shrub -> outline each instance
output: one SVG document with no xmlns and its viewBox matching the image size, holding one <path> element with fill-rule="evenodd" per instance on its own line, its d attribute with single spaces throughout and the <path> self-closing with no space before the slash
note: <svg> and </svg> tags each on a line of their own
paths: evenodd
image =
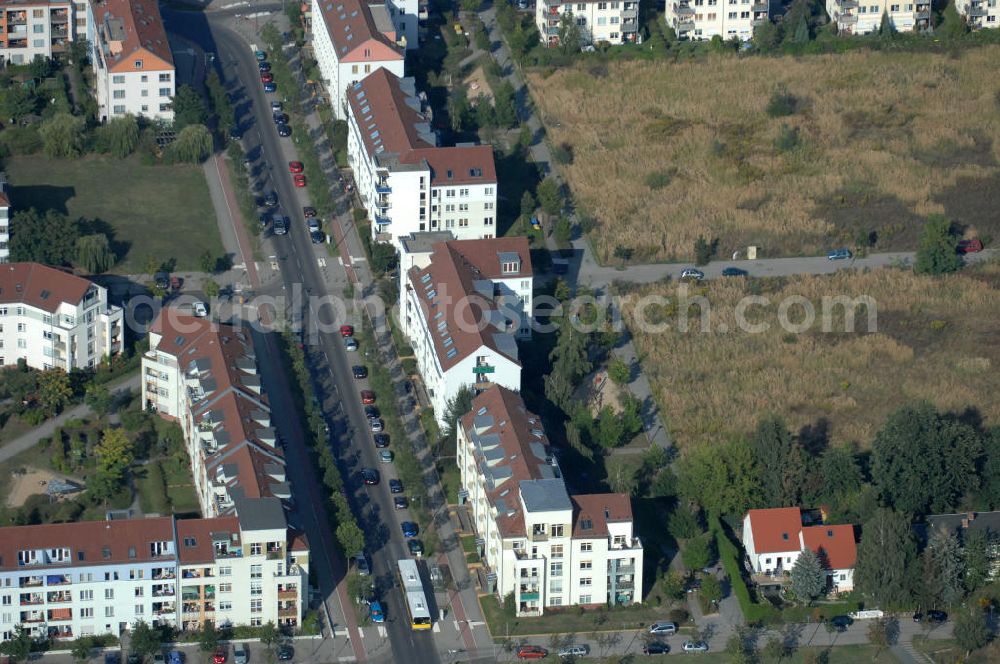
<svg viewBox="0 0 1000 664">
<path fill-rule="evenodd" d="M 689 614 L 687 610 L 682 608 L 675 608 L 670 611 L 668 615 L 669 619 L 674 622 L 680 625 L 688 621 L 689 617 Z"/>
<path fill-rule="evenodd" d="M 572 164 L 574 158 L 573 149 L 571 145 L 565 142 L 560 144 L 552 149 L 552 157 L 557 164 L 564 165 Z"/>
<path fill-rule="evenodd" d="M 798 101 L 796 97 L 787 91 L 784 86 L 778 86 L 772 93 L 767 106 L 766 111 L 769 116 L 773 118 L 788 116 L 795 114 L 798 109 Z"/>
<path fill-rule="evenodd" d="M 783 124 L 774 143 L 776 149 L 780 152 L 788 152 L 797 148 L 801 144 L 798 128 Z"/>
<path fill-rule="evenodd" d="M 669 185 L 672 179 L 671 173 L 664 171 L 655 171 L 646 175 L 645 179 L 645 183 L 651 190 L 659 190 Z"/>
</svg>

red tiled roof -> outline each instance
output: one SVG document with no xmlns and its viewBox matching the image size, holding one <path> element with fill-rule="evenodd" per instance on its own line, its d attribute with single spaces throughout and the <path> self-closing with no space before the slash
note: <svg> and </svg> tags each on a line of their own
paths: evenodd
<svg viewBox="0 0 1000 664">
<path fill-rule="evenodd" d="M 756 553 L 771 553 L 795 551 L 800 550 L 799 533 L 802 528 L 801 513 L 798 507 L 749 510 L 749 514 L 754 546 Z"/>
<path fill-rule="evenodd" d="M 621 522 L 631 522 L 633 518 L 631 503 L 628 495 L 623 493 L 607 493 L 603 494 L 594 494 L 572 495 L 570 499 L 573 505 L 573 538 L 592 538 L 605 537 L 609 536 L 608 523 Z M 589 521 L 592 528 L 584 529 L 585 521 Z"/>
<path fill-rule="evenodd" d="M 88 289 L 93 285 L 91 281 L 48 266 L 37 263 L 20 262 L 0 265 L 0 304 L 22 303 L 52 313 L 56 312 L 62 303 L 77 305 L 83 298 Z"/>
<path fill-rule="evenodd" d="M 805 545 L 824 559 L 829 569 L 833 570 L 854 568 L 857 558 L 857 552 L 853 525 L 819 525 L 802 528 L 802 538 Z"/>
<path fill-rule="evenodd" d="M 173 560 L 174 556 L 153 556 L 150 545 L 154 542 L 172 542 L 174 538 L 173 517 L 158 518 L 84 522 L 7 527 L 0 530 L 0 570 L 19 570 L 26 574 L 56 567 L 80 567 L 84 566 L 140 563 L 161 560 Z M 25 550 L 57 549 L 70 548 L 70 560 L 47 565 L 18 565 L 18 552 Z"/>
<path fill-rule="evenodd" d="M 533 276 L 527 237 L 511 237 L 480 240 L 455 240 L 434 245 L 429 265 L 425 268 L 411 268 L 409 282 L 421 304 L 421 312 L 431 333 L 437 357 L 443 371 L 447 370 L 485 345 L 519 365 L 519 360 L 499 348 L 493 335 L 511 332 L 486 323 L 484 316 L 499 307 L 492 297 L 492 286 L 488 297 L 475 289 L 475 282 L 485 279 L 506 278 L 525 278 Z M 500 275 L 499 253 L 518 253 L 522 267 L 518 274 Z M 437 333 L 441 320 L 445 321 L 447 333 Z M 449 358 L 447 352 L 453 348 L 458 352 Z M 425 275 L 431 276 L 426 285 L 422 280 Z M 439 321 L 434 318 L 440 311 L 443 315 Z M 449 337 L 453 342 L 446 346 Z"/>
<path fill-rule="evenodd" d="M 511 490 L 504 498 L 507 506 L 513 510 L 514 514 L 498 513 L 497 524 L 503 536 L 525 536 L 525 525 L 518 495 L 519 481 L 546 479 L 541 470 L 544 460 L 537 458 L 529 448 L 528 442 L 540 442 L 547 450 L 548 440 L 537 415 L 527 410 L 520 394 L 498 385 L 492 385 L 473 399 L 471 411 L 461 418 L 461 425 L 466 432 L 470 431 L 480 413 L 492 417 L 493 425 L 479 435 L 497 434 L 505 459 L 503 463 L 511 468 L 511 476 L 489 493 L 489 503 L 494 504 L 505 490 Z M 541 436 L 535 435 L 535 431 L 541 432 Z"/>
<path fill-rule="evenodd" d="M 395 155 L 401 164 L 426 164 L 431 172 L 432 186 L 438 186 L 497 183 L 497 178 L 492 145 L 437 147 L 420 138 L 416 126 L 429 121 L 407 103 L 407 94 L 402 90 L 399 77 L 384 68 L 380 68 L 347 91 L 348 100 L 362 136 L 367 155 L 383 154 Z"/>
<path fill-rule="evenodd" d="M 105 44 L 113 40 L 106 32 L 106 18 L 122 19 L 125 39 L 121 41 L 121 50 L 116 53 L 106 52 L 109 70 L 148 71 L 174 67 L 171 50 L 157 2 L 153 0 L 95 0 L 94 5 L 95 20 L 98 24 L 96 28 Z M 144 60 L 142 68 L 135 69 L 132 63 L 133 57 L 144 50 L 159 60 L 147 66 Z"/>
<path fill-rule="evenodd" d="M 179 563 L 184 564 L 191 564 L 212 563 L 215 559 L 214 539 L 218 538 L 220 534 L 225 534 L 232 550 L 241 548 L 239 521 L 235 516 L 200 519 L 185 519 L 177 521 L 177 537 L 179 552 Z M 193 541 L 193 545 L 189 546 L 189 541 Z"/>
<path fill-rule="evenodd" d="M 321 17 L 335 50 L 336 59 L 340 60 L 367 43 L 370 47 L 372 41 L 378 42 L 383 51 L 376 59 L 382 60 L 391 54 L 400 60 L 404 58 L 400 48 L 387 36 L 381 33 L 376 26 L 369 7 L 370 3 L 360 0 L 319 0 Z"/>
<path fill-rule="evenodd" d="M 307 535 L 303 532 L 289 528 L 287 538 L 289 551 L 308 552 L 309 550 L 309 545 Z"/>
</svg>

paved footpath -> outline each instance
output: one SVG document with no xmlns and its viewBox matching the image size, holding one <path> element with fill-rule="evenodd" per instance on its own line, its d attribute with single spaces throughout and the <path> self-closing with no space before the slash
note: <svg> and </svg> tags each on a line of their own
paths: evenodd
<svg viewBox="0 0 1000 664">
<path fill-rule="evenodd" d="M 0 447 L 0 462 L 4 462 L 33 447 L 43 438 L 50 438 L 56 429 L 62 426 L 69 420 L 85 418 L 93 414 L 92 408 L 85 403 L 81 403 L 44 422 L 30 431 Z M 137 370 L 105 385 L 111 394 L 117 396 L 132 392 L 137 392 L 141 385 L 141 371 Z"/>
</svg>

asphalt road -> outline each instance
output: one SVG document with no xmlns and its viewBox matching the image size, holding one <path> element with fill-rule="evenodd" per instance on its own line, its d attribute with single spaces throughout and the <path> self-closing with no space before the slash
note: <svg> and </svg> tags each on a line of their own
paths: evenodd
<svg viewBox="0 0 1000 664">
<path fill-rule="evenodd" d="M 432 633 L 415 633 L 409 628 L 407 613 L 394 571 L 397 560 L 409 557 L 399 523 L 409 518 L 405 510 L 394 511 L 387 480 L 396 477 L 391 464 L 379 464 L 358 392 L 367 387 L 366 381 L 355 381 L 350 365 L 364 362 L 344 350 L 343 341 L 336 329 L 343 321 L 335 320 L 330 307 L 314 311 L 299 309 L 300 304 L 292 302 L 292 320 L 300 310 L 302 324 L 308 330 L 312 321 L 321 321 L 330 332 L 307 332 L 306 352 L 320 379 L 317 386 L 330 430 L 332 444 L 346 474 L 349 498 L 365 532 L 378 593 L 385 606 L 388 619 L 386 627 L 392 653 L 405 653 L 406 661 L 431 664 L 439 661 Z M 271 96 L 263 92 L 254 55 L 243 39 L 211 16 L 212 24 L 205 23 L 200 13 L 163 12 L 169 29 L 199 44 L 204 50 L 215 52 L 224 82 L 231 90 L 248 154 L 260 153 L 252 166 L 258 178 L 266 178 L 265 192 L 273 188 L 278 193 L 280 211 L 291 219 L 289 235 L 270 239 L 281 273 L 285 296 L 300 293 L 303 299 L 329 293 L 317 260 L 320 256 L 335 264 L 324 248 L 311 245 L 301 207 L 308 203 L 304 191 L 294 188 L 286 163 L 295 158 L 291 139 L 278 137 L 271 116 L 270 101 L 282 99 L 282 90 Z M 378 468 L 383 481 L 377 486 L 365 487 L 358 476 L 363 467 Z M 274 409 L 279 423 L 291 406 L 286 395 L 268 395 L 283 407 Z M 293 451 L 291 474 L 301 473 Z M 315 551 L 313 559 L 322 563 L 327 557 Z M 332 588 L 322 587 L 323 594 L 334 592 Z M 308 506 L 300 506 L 300 511 L 308 511 Z"/>
</svg>

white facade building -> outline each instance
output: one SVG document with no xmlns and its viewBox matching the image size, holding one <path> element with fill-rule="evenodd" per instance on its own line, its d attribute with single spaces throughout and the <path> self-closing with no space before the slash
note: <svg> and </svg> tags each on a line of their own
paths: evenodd
<svg viewBox="0 0 1000 664">
<path fill-rule="evenodd" d="M 86 279 L 37 263 L 6 263 L 0 266 L 0 366 L 13 365 L 23 358 L 30 367 L 41 369 L 53 368 L 67 370 L 94 367 L 107 357 L 121 353 L 123 343 L 122 308 L 109 304 L 106 289 Z"/>
<path fill-rule="evenodd" d="M 908 0 L 904 1 L 884 0 L 875 0 L 869 3 L 862 0 L 826 0 L 826 10 L 832 22 L 836 23 L 838 31 L 842 34 L 867 34 L 877 32 L 881 25 L 883 14 L 887 13 L 895 30 L 902 32 L 927 29 L 930 25 L 931 11 L 931 0 Z"/>
<path fill-rule="evenodd" d="M 500 386 L 492 386 L 474 398 L 472 411 L 462 418 L 458 432 L 457 459 L 461 473 L 462 487 L 459 498 L 470 503 L 481 558 L 488 567 L 487 577 L 493 591 L 504 601 L 512 592 L 517 616 L 537 616 L 552 608 L 578 604 L 587 607 L 631 604 L 642 600 L 643 546 L 634 533 L 630 500 L 626 494 L 594 494 L 569 496 L 539 417 L 527 411 L 519 394 Z"/>
<path fill-rule="evenodd" d="M 821 562 L 827 570 L 830 593 L 850 592 L 853 588 L 853 570 L 857 557 L 856 543 L 853 525 L 816 525 L 804 526 L 801 510 L 797 507 L 781 508 L 750 510 L 743 520 L 742 540 L 746 557 L 753 574 L 780 582 L 789 574 L 800 554 L 808 548 L 818 555 Z"/>
<path fill-rule="evenodd" d="M 726 40 L 737 39 L 745 42 L 752 38 L 754 27 L 770 19 L 770 9 L 768 0 L 668 0 L 666 4 L 665 18 L 667 25 L 674 29 L 678 38 L 682 40 L 708 40 L 716 36 Z"/>
<path fill-rule="evenodd" d="M 956 0 L 956 7 L 960 15 L 966 19 L 967 23 L 971 29 L 988 28 L 995 28 L 1000 26 L 1000 7 L 998 7 L 996 0 Z"/>
<path fill-rule="evenodd" d="M 172 99 L 175 94 L 176 74 L 170 47 L 157 3 L 153 0 L 95 0 L 93 11 L 94 20 L 92 65 L 93 69 L 101 122 L 130 114 L 170 123 L 173 119 Z"/>
<path fill-rule="evenodd" d="M 449 403 L 465 385 L 478 392 L 495 383 L 516 390 L 520 389 L 521 368 L 516 340 L 531 338 L 533 276 L 527 238 L 518 237 L 483 240 L 443 240 L 443 233 L 419 234 L 401 240 L 401 264 L 410 268 L 400 271 L 400 318 L 403 332 L 413 347 L 418 367 L 437 418 L 443 425 Z"/>
<path fill-rule="evenodd" d="M 413 79 L 403 79 L 386 69 L 381 69 L 348 90 L 348 155 L 360 196 L 372 222 L 373 240 L 399 244 L 399 238 L 415 232 L 449 230 L 459 239 L 492 238 L 496 232 L 497 179 L 492 147 L 487 145 L 462 145 L 439 148 L 429 122 L 422 114 Z"/>
<path fill-rule="evenodd" d="M 582 39 L 585 43 L 599 43 L 604 42 L 612 44 L 641 43 L 638 15 L 639 5 L 638 0 L 593 0 L 572 3 L 559 0 L 537 0 L 535 11 L 535 21 L 544 44 L 555 47 L 559 42 L 559 28 L 563 14 L 569 14 L 579 27 Z"/>
<path fill-rule="evenodd" d="M 406 41 L 398 36 L 386 5 L 367 4 L 357 0 L 311 0 L 312 48 L 335 115 L 340 119 L 347 119 L 346 93 L 349 88 L 372 73 L 384 68 L 399 76 L 404 76 L 404 48 Z M 415 31 L 417 22 L 415 16 L 412 21 Z M 407 5 L 414 0 L 402 0 Z"/>
<path fill-rule="evenodd" d="M 275 430 L 271 425 L 270 411 L 257 370 L 252 341 L 243 330 L 226 325 L 217 325 L 204 318 L 197 318 L 169 308 L 162 310 L 150 331 L 150 350 L 142 357 L 143 402 L 162 416 L 179 422 L 184 432 L 202 514 L 209 517 L 237 513 L 239 502 L 246 498 L 272 497 L 291 502 L 291 489 L 286 476 L 284 459 Z"/>
<path fill-rule="evenodd" d="M 9 259 L 10 228 L 11 218 L 11 205 L 8 182 L 4 173 L 0 172 L 0 264 L 8 263 Z"/>
<path fill-rule="evenodd" d="M 8 62 L 14 65 L 29 64 L 37 55 L 45 58 L 57 57 L 67 52 L 69 43 L 74 37 L 74 5 L 68 0 L 0 0 L 0 61 Z"/>
</svg>

